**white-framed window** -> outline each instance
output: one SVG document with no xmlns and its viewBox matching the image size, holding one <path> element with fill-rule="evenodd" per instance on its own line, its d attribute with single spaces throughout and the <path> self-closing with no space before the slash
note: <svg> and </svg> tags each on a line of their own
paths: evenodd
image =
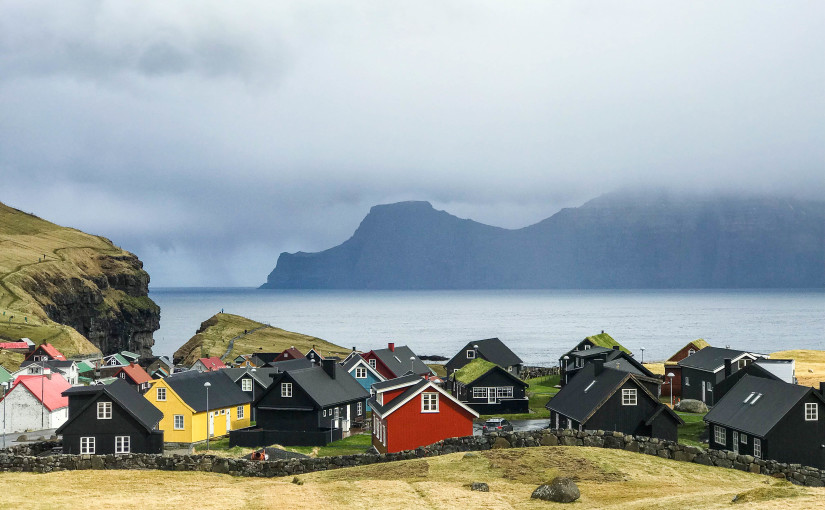
<svg viewBox="0 0 825 510">
<path fill-rule="evenodd" d="M 743 433 L 741 434 L 740 435 L 740 443 L 743 444 L 747 444 L 748 440 L 747 435 Z"/>
<path fill-rule="evenodd" d="M 422 403 L 422 412 L 427 413 L 434 413 L 439 411 L 439 397 L 438 393 L 431 392 L 421 393 Z"/>
<path fill-rule="evenodd" d="M 97 419 L 112 419 L 112 402 L 97 402 Z"/>
<path fill-rule="evenodd" d="M 322 416 L 325 417 L 327 416 L 327 411 L 324 409 L 322 412 Z"/>
<path fill-rule="evenodd" d="M 374 359 L 369 359 L 368 362 L 369 366 L 374 369 L 376 368 L 376 360 Z"/>
<path fill-rule="evenodd" d="M 717 444 L 722 445 L 726 445 L 726 429 L 718 425 L 714 425 L 714 439 Z"/>
<path fill-rule="evenodd" d="M 175 431 L 176 430 L 183 430 L 184 428 L 184 415 L 179 414 L 175 414 L 173 419 L 174 423 L 173 426 Z"/>
<path fill-rule="evenodd" d="M 358 379 L 365 379 L 367 376 L 367 369 L 364 367 L 356 367 L 355 370 L 355 377 Z"/>
<path fill-rule="evenodd" d="M 622 406 L 633 406 L 637 405 L 637 391 L 634 387 L 633 389 L 622 389 Z"/>
<path fill-rule="evenodd" d="M 80 437 L 80 454 L 95 454 L 95 437 Z"/>
<path fill-rule="evenodd" d="M 242 391 L 247 392 L 252 391 L 252 388 L 253 382 L 251 378 L 246 378 L 242 379 Z"/>
<path fill-rule="evenodd" d="M 242 404 L 241 406 L 237 406 L 236 415 L 236 419 L 238 419 L 239 420 L 244 418 L 244 407 Z"/>
<path fill-rule="evenodd" d="M 690 356 L 696 353 L 695 349 L 692 349 L 692 348 L 688 350 L 688 356 Z"/>
<path fill-rule="evenodd" d="M 513 387 L 498 387 L 496 390 L 496 394 L 497 398 L 512 398 L 513 396 Z"/>
<path fill-rule="evenodd" d="M 805 403 L 805 421 L 818 421 L 818 403 Z"/>
<path fill-rule="evenodd" d="M 689 377 L 685 376 L 684 379 L 684 385 L 686 386 L 690 386 Z"/>
<path fill-rule="evenodd" d="M 166 388 L 160 387 L 158 388 L 157 389 L 156 396 L 156 400 L 159 401 L 166 401 Z"/>
<path fill-rule="evenodd" d="M 746 359 L 742 359 L 738 360 L 738 368 L 741 369 L 745 368 L 751 361 L 752 360 Z"/>
<path fill-rule="evenodd" d="M 120 378 L 122 379 L 126 379 L 126 374 L 125 372 L 121 372 L 120 374 Z"/>
<path fill-rule="evenodd" d="M 584 346 L 584 350 L 588 350 L 592 347 L 588 344 L 585 344 Z"/>
<path fill-rule="evenodd" d="M 473 398 L 476 399 L 486 399 L 488 395 L 487 388 L 485 387 L 474 387 L 473 390 Z"/>
<path fill-rule="evenodd" d="M 281 383 L 281 397 L 292 397 L 292 383 Z"/>
<path fill-rule="evenodd" d="M 363 410 L 363 403 L 359 401 L 358 403 L 357 401 L 356 411 L 356 415 L 360 416 L 362 414 Z"/>
<path fill-rule="evenodd" d="M 761 458 L 762 453 L 761 450 L 761 440 L 757 438 L 754 438 L 753 443 L 753 456 L 756 458 Z"/>
<path fill-rule="evenodd" d="M 467 359 L 473 359 L 477 356 L 475 356 L 475 351 L 471 349 L 466 351 L 466 355 Z"/>
<path fill-rule="evenodd" d="M 130 453 L 130 436 L 115 436 L 115 454 L 121 454 Z"/>
</svg>

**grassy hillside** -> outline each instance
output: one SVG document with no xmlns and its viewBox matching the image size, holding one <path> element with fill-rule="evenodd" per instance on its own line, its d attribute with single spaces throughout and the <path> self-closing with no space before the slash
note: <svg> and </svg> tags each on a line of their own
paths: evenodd
<svg viewBox="0 0 825 510">
<path fill-rule="evenodd" d="M 0 338 L 11 340 L 27 337 L 37 343 L 50 342 L 67 355 L 98 353 L 99 349 L 85 336 L 72 326 L 93 321 L 101 328 L 122 329 L 121 315 L 137 316 L 144 312 L 157 315 L 159 308 L 139 291 L 149 279 L 135 256 L 115 246 L 107 239 L 57 225 L 0 203 Z M 108 331 L 98 330 L 100 337 L 110 341 Z M 49 317 L 66 317 L 62 324 Z"/>
<path fill-rule="evenodd" d="M 347 356 L 350 350 L 318 338 L 269 326 L 238 315 L 219 313 L 202 323 L 197 333 L 174 353 L 175 361 L 180 360 L 185 365 L 192 365 L 199 357 L 214 356 L 223 356 L 229 347 L 230 341 L 234 338 L 233 348 L 226 360 L 231 360 L 239 355 L 258 352 L 279 352 L 293 346 L 305 354 L 313 346 L 323 355 Z"/>
<path fill-rule="evenodd" d="M 576 478 L 582 497 L 570 507 L 580 509 L 605 509 L 742 508 L 807 509 L 820 507 L 825 497 L 825 488 L 805 488 L 767 477 L 743 472 L 672 461 L 623 451 L 574 447 L 549 447 L 479 452 L 476 457 L 466 458 L 461 454 L 299 475 L 300 485 L 292 482 L 293 478 L 260 479 L 191 472 L 129 471 L 70 471 L 45 474 L 5 473 L 0 478 L 0 508 L 104 508 L 144 509 L 156 506 L 160 500 L 168 507 L 191 506 L 196 500 L 198 508 L 233 509 L 264 509 L 280 504 L 296 509 L 343 508 L 362 509 L 372 508 L 415 509 L 429 508 L 520 509 L 556 508 L 553 504 L 531 499 L 530 495 L 538 485 L 559 474 Z M 474 481 L 489 483 L 490 492 L 473 492 L 468 487 Z M 118 487 L 115 492 L 103 487 Z M 738 495 L 738 503 L 730 503 Z"/>
<path fill-rule="evenodd" d="M 818 387 L 820 381 L 825 381 L 825 351 L 815 350 L 787 350 L 785 351 L 778 351 L 771 354 L 769 358 L 778 359 L 794 359 L 796 362 L 796 374 L 799 384 L 814 387 Z"/>
</svg>

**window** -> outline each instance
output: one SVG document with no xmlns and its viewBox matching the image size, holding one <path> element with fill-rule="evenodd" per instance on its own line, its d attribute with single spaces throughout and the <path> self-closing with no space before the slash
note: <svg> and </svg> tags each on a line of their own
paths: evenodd
<svg viewBox="0 0 825 510">
<path fill-rule="evenodd" d="M 244 406 L 240 405 L 242 406 L 237 406 L 237 415 L 236 419 L 238 419 L 239 420 L 244 418 Z"/>
<path fill-rule="evenodd" d="M 738 369 L 742 369 L 746 367 L 751 361 L 752 360 L 746 359 L 740 359 L 738 362 Z"/>
<path fill-rule="evenodd" d="M 112 419 L 112 402 L 97 402 L 97 419 Z"/>
<path fill-rule="evenodd" d="M 355 377 L 358 379 L 365 379 L 367 376 L 367 369 L 364 367 L 356 367 L 355 372 Z"/>
<path fill-rule="evenodd" d="M 362 402 L 358 402 L 356 408 L 356 415 L 360 416 L 362 414 L 363 410 L 363 404 Z"/>
<path fill-rule="evenodd" d="M 740 443 L 743 444 L 747 444 L 747 435 L 743 433 L 740 436 Z"/>
<path fill-rule="evenodd" d="M 818 403 L 805 403 L 805 421 L 818 421 Z"/>
<path fill-rule="evenodd" d="M 694 348 L 693 350 L 692 348 L 688 350 L 688 356 L 690 356 L 694 354 L 696 352 Z"/>
<path fill-rule="evenodd" d="M 690 386 L 689 377 L 685 376 L 684 379 L 684 385 L 686 386 Z"/>
<path fill-rule="evenodd" d="M 120 378 L 122 379 L 126 379 L 126 374 L 125 372 L 121 372 L 120 374 Z"/>
<path fill-rule="evenodd" d="M 118 454 L 130 453 L 130 436 L 115 436 L 115 453 Z"/>
<path fill-rule="evenodd" d="M 439 395 L 436 393 L 429 392 L 427 393 L 422 393 L 422 412 L 433 412 L 431 413 L 438 412 L 438 399 Z"/>
<path fill-rule="evenodd" d="M 247 392 L 252 391 L 252 379 L 248 378 L 244 378 L 246 379 L 242 379 L 242 391 Z"/>
<path fill-rule="evenodd" d="M 592 347 L 588 344 L 585 344 L 584 346 L 584 350 L 587 350 L 591 348 Z"/>
<path fill-rule="evenodd" d="M 467 359 L 473 359 L 477 356 L 475 356 L 475 351 L 471 349 L 472 350 L 467 350 L 466 353 Z"/>
<path fill-rule="evenodd" d="M 637 405 L 637 389 L 622 389 L 622 406 L 633 406 Z"/>
<path fill-rule="evenodd" d="M 726 445 L 726 431 L 722 426 L 714 425 L 714 439 L 716 443 L 723 446 Z"/>
<path fill-rule="evenodd" d="M 80 454 L 95 454 L 95 437 L 81 437 L 80 446 Z"/>
<path fill-rule="evenodd" d="M 754 438 L 753 443 L 753 456 L 756 458 L 761 458 L 762 454 L 761 449 L 761 440 L 757 438 Z"/>
<path fill-rule="evenodd" d="M 487 397 L 487 388 L 485 387 L 477 387 L 473 388 L 473 398 L 478 399 L 486 399 Z"/>
<path fill-rule="evenodd" d="M 498 387 L 496 390 L 497 398 L 512 398 L 513 396 L 513 387 Z"/>
<path fill-rule="evenodd" d="M 183 430 L 184 428 L 184 416 L 179 414 L 175 414 L 177 415 L 174 415 L 174 430 Z"/>
<path fill-rule="evenodd" d="M 281 383 L 281 397 L 292 397 L 292 383 Z"/>
<path fill-rule="evenodd" d="M 370 359 L 369 358 L 368 363 L 371 368 L 376 368 L 376 360 L 374 359 Z"/>
<path fill-rule="evenodd" d="M 160 387 L 161 388 L 157 388 L 156 400 L 159 401 L 166 401 L 166 388 Z"/>
<path fill-rule="evenodd" d="M 322 412 L 323 417 L 326 417 L 327 416 L 327 412 L 328 411 L 324 410 Z"/>
</svg>

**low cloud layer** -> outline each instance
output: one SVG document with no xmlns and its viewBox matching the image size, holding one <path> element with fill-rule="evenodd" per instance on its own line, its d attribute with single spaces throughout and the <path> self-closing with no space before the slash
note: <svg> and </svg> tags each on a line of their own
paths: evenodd
<svg viewBox="0 0 825 510">
<path fill-rule="evenodd" d="M 21 0 L 0 3 L 0 200 L 50 220 L 106 236 L 143 258 L 156 286 L 262 284 L 281 251 L 318 251 L 346 240 L 373 204 L 420 198 L 458 215 L 505 227 L 521 227 L 616 188 L 644 186 L 821 197 L 825 189 L 825 92 L 825 37 L 820 27 L 825 8 L 821 2 L 692 2 L 678 5 L 655 2 L 321 2 L 44 2 Z"/>
</svg>

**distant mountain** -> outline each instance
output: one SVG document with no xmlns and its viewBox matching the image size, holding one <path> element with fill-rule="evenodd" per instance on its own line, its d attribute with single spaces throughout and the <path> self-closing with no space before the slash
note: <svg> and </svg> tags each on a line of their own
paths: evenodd
<svg viewBox="0 0 825 510">
<path fill-rule="evenodd" d="M 497 228 L 435 210 L 428 202 L 405 202 L 373 207 L 351 238 L 339 246 L 317 253 L 282 253 L 263 288 L 438 289 L 533 288 L 821 288 L 825 282 L 825 202 L 777 198 L 754 198 L 676 195 L 665 193 L 612 193 L 590 201 L 580 207 L 566 209 L 532 226 L 514 230 Z"/>
</svg>

